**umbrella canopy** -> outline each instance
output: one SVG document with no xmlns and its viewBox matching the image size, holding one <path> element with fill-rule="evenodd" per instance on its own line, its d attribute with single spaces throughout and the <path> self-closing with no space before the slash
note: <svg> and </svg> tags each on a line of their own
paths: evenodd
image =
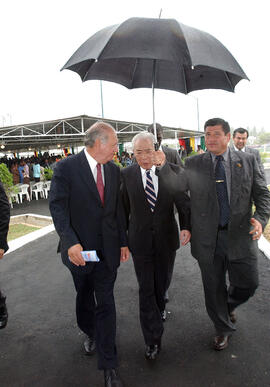
<svg viewBox="0 0 270 387">
<path fill-rule="evenodd" d="M 239 80 L 248 78 L 240 66 L 228 50 L 216 39 L 207 33 L 185 25 L 173 19 L 131 18 L 119 25 L 110 26 L 101 30 L 88 39 L 72 56 L 62 69 L 67 69 L 77 72 L 83 81 L 92 80 L 104 80 L 118 83 L 130 89 L 135 88 L 157 88 L 177 91 L 186 94 L 192 91 L 206 89 L 221 89 L 233 92 Z"/>
</svg>

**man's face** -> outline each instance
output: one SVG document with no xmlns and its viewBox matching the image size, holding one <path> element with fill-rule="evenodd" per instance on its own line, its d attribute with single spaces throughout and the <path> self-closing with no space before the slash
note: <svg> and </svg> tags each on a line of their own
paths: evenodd
<svg viewBox="0 0 270 387">
<path fill-rule="evenodd" d="M 243 133 L 243 134 L 236 132 L 235 137 L 233 137 L 233 140 L 235 147 L 239 150 L 243 149 L 246 145 L 248 136 L 247 137 L 247 133 Z"/>
<path fill-rule="evenodd" d="M 134 154 L 136 158 L 138 164 L 144 169 L 149 169 L 152 167 L 153 163 L 154 150 L 154 146 L 152 141 L 148 139 L 138 139 L 135 143 L 134 150 Z"/>
<path fill-rule="evenodd" d="M 102 165 L 113 159 L 114 153 L 118 151 L 118 140 L 115 132 L 114 131 L 110 131 L 108 135 L 108 138 L 106 143 L 102 143 L 99 139 L 95 141 L 99 141 L 99 161 Z"/>
<path fill-rule="evenodd" d="M 206 127 L 205 132 L 205 137 L 207 150 L 211 152 L 216 155 L 220 155 L 224 153 L 227 149 L 228 144 L 230 140 L 230 133 L 226 134 L 224 132 L 221 125 L 216 125 L 214 126 L 210 126 Z"/>
</svg>

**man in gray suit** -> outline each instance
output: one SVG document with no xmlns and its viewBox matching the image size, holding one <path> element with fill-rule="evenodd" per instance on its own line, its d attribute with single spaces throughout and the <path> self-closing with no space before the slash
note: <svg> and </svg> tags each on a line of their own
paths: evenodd
<svg viewBox="0 0 270 387">
<path fill-rule="evenodd" d="M 174 149 L 161 145 L 163 138 L 163 127 L 158 123 L 156 123 L 156 129 L 157 141 L 158 149 L 161 149 L 165 155 L 166 159 L 167 162 L 178 165 L 183 168 L 183 164 L 180 157 L 179 153 Z M 171 259 L 168 268 L 167 278 L 166 291 L 164 297 L 166 303 L 169 302 L 169 295 L 168 290 L 170 286 L 172 278 L 175 260 L 176 259 Z M 152 123 L 148 128 L 148 132 L 154 134 L 154 127 Z"/>
<path fill-rule="evenodd" d="M 243 128 L 238 128 L 234 130 L 233 135 L 233 144 L 231 148 L 235 150 L 236 151 L 240 151 L 250 153 L 254 155 L 257 162 L 260 170 L 264 177 L 265 177 L 263 164 L 262 163 L 259 151 L 257 149 L 251 148 L 247 146 L 246 145 L 249 134 L 248 130 Z"/>
<path fill-rule="evenodd" d="M 179 185 L 190 190 L 191 210 L 191 253 L 198 261 L 200 267 L 204 289 L 206 309 L 215 327 L 216 333 L 214 344 L 215 350 L 221 350 L 227 347 L 229 338 L 235 330 L 236 315 L 234 310 L 253 296 L 258 285 L 258 279 L 257 258 L 259 253 L 258 246 L 258 241 L 269 218 L 270 210 L 270 194 L 254 156 L 248 153 L 232 151 L 228 146 L 230 139 L 230 128 L 228 123 L 220 118 L 214 118 L 207 121 L 204 127 L 206 144 L 208 152 L 186 159 L 186 188 L 183 182 L 183 176 L 179 177 Z M 168 183 L 172 182 L 171 187 L 177 192 L 175 180 L 171 179 L 166 169 Z M 229 285 L 227 288 L 226 277 L 228 272 Z M 254 202 L 256 209 L 252 214 L 252 206 Z"/>
<path fill-rule="evenodd" d="M 188 158 L 185 163 L 187 184 L 190 192 L 191 206 L 191 248 L 192 254 L 198 261 L 201 272 L 205 295 L 205 300 L 207 312 L 215 327 L 216 331 L 213 347 L 217 350 L 222 350 L 228 346 L 228 340 L 234 331 L 236 318 L 235 309 L 254 295 L 258 282 L 257 259 L 259 252 L 257 243 L 269 218 L 270 210 L 270 194 L 254 156 L 248 153 L 231 151 L 228 147 L 230 139 L 230 128 L 227 122 L 219 118 L 207 120 L 204 127 L 208 152 Z M 256 209 L 252 215 L 252 206 L 254 202 Z M 226 282 L 227 272 L 229 280 L 228 289 Z"/>
</svg>

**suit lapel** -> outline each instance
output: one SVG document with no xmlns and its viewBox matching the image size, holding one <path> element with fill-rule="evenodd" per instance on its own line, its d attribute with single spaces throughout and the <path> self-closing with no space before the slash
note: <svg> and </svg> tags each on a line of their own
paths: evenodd
<svg viewBox="0 0 270 387">
<path fill-rule="evenodd" d="M 101 201 L 100 198 L 95 181 L 88 162 L 84 153 L 84 150 L 82 150 L 79 154 L 80 168 L 79 172 L 83 181 L 84 181 L 88 188 L 95 196 L 98 201 Z"/>
<path fill-rule="evenodd" d="M 104 193 L 104 206 L 106 206 L 106 202 L 108 205 L 108 201 L 110 197 L 109 192 L 110 190 L 112 193 L 112 188 L 113 180 L 110 171 L 110 166 L 108 163 L 103 165 L 104 169 L 105 182 Z"/>
<path fill-rule="evenodd" d="M 242 177 L 243 171 L 243 163 L 239 155 L 240 152 L 232 151 L 230 151 L 231 171 L 231 205 L 234 206 L 239 195 L 240 194 Z"/>
<path fill-rule="evenodd" d="M 201 169 L 203 172 L 203 173 L 208 175 L 212 178 L 214 178 L 214 172 L 213 163 L 212 159 L 211 154 L 210 152 L 205 152 L 207 153 L 202 154 L 201 161 L 200 159 L 201 165 Z"/>
</svg>

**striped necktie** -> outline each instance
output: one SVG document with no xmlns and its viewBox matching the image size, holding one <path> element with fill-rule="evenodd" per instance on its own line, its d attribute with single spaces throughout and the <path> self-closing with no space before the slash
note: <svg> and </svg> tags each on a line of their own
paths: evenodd
<svg viewBox="0 0 270 387">
<path fill-rule="evenodd" d="M 150 172 L 150 170 L 147 170 L 146 173 L 146 184 L 145 188 L 146 196 L 150 206 L 152 212 L 153 212 L 155 207 L 156 201 L 156 195 L 154 187 L 152 178 Z"/>
</svg>

